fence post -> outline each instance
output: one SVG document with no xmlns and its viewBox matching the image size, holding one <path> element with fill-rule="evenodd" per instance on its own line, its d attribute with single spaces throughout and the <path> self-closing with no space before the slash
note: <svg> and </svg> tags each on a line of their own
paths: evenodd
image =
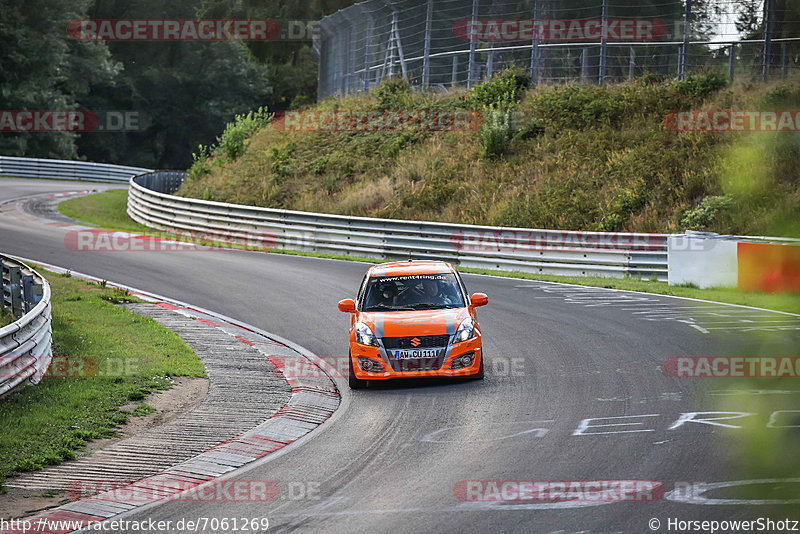
<svg viewBox="0 0 800 534">
<path fill-rule="evenodd" d="M 476 25 L 478 13 L 479 0 L 473 0 L 472 5 L 472 13 L 470 21 L 470 45 L 468 65 L 468 71 L 467 88 L 470 89 L 473 87 L 475 80 L 475 55 L 477 39 Z"/>
<path fill-rule="evenodd" d="M 395 38 L 397 47 L 401 70 L 403 77 L 406 81 L 409 81 L 408 73 L 402 46 L 402 42 L 400 37 L 399 28 L 399 23 L 397 20 L 397 13 L 396 9 L 392 5 L 393 13 Z"/>
<path fill-rule="evenodd" d="M 598 77 L 598 81 L 599 85 L 603 85 L 605 80 L 606 61 L 607 51 L 608 23 L 608 0 L 603 0 L 602 5 L 602 25 L 601 46 L 601 50 L 599 62 Z"/>
<path fill-rule="evenodd" d="M 349 26 L 348 31 L 350 38 L 347 42 L 347 48 L 346 65 L 345 69 L 346 75 L 345 94 L 349 94 L 352 88 L 354 95 L 357 91 L 356 84 L 356 59 L 357 27 L 355 22 L 347 12 L 343 9 L 342 13 Z"/>
<path fill-rule="evenodd" d="M 19 267 L 9 267 L 9 273 L 11 304 L 12 315 L 18 319 L 23 315 L 23 308 L 21 296 L 21 271 Z"/>
<path fill-rule="evenodd" d="M 781 72 L 782 79 L 786 79 L 787 75 L 788 63 L 788 54 L 787 43 L 782 43 Z"/>
<path fill-rule="evenodd" d="M 534 32 L 532 42 L 530 68 L 531 87 L 536 87 L 538 84 L 539 60 L 539 37 L 538 33 L 540 13 L 540 4 L 539 0 L 534 0 Z"/>
<path fill-rule="evenodd" d="M 336 57 L 337 69 L 336 67 L 337 87 L 337 92 L 340 96 L 345 93 L 344 66 L 344 36 L 338 23 L 337 26 L 338 33 L 337 38 L 338 43 Z"/>
<path fill-rule="evenodd" d="M 423 68 L 422 87 L 426 89 L 429 85 L 430 79 L 430 50 L 432 26 L 433 0 L 428 0 L 427 4 L 426 21 L 423 60 Z"/>
<path fill-rule="evenodd" d="M 589 52 L 589 47 L 583 47 L 581 55 L 581 77 L 583 83 L 588 83 L 589 79 L 589 58 L 588 60 Z"/>
<path fill-rule="evenodd" d="M 683 42 L 679 58 L 679 70 L 678 77 L 680 80 L 684 80 L 688 69 L 689 51 L 689 46 L 691 30 L 691 0 L 685 0 L 684 23 L 684 29 Z"/>
<path fill-rule="evenodd" d="M 374 29 L 374 19 L 370 13 L 362 6 L 359 7 L 363 15 L 367 17 L 367 22 L 365 42 L 364 63 L 364 75 L 363 90 L 366 91 L 370 88 L 372 73 L 371 71 L 372 61 L 371 49 Z"/>
<path fill-rule="evenodd" d="M 636 60 L 635 49 L 631 46 L 629 50 L 629 81 L 633 81 L 635 76 L 635 70 Z"/>
<path fill-rule="evenodd" d="M 457 78 L 458 74 L 458 57 L 455 53 L 452 59 L 452 68 L 451 83 L 451 87 L 455 86 L 458 80 Z"/>
<path fill-rule="evenodd" d="M 487 57 L 487 61 L 486 68 L 487 72 L 486 75 L 487 79 L 491 78 L 493 73 L 494 52 L 488 52 Z"/>
<path fill-rule="evenodd" d="M 388 77 L 390 78 L 394 76 L 394 68 L 396 44 L 395 39 L 395 35 L 394 31 L 396 24 L 396 12 L 392 11 L 392 19 L 389 33 L 388 34 L 387 60 L 388 62 Z"/>
<path fill-rule="evenodd" d="M 762 62 L 762 77 L 764 81 L 768 81 L 772 50 L 772 37 L 774 22 L 774 0 L 764 0 L 765 10 L 765 21 L 764 26 L 765 30 L 764 41 L 764 46 Z"/>
<path fill-rule="evenodd" d="M 731 44 L 729 48 L 729 77 L 731 84 L 734 80 L 735 72 L 736 44 Z"/>
</svg>

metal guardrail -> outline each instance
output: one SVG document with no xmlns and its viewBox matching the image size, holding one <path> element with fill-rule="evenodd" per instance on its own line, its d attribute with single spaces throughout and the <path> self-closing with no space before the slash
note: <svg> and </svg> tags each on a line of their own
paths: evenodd
<svg viewBox="0 0 800 534">
<path fill-rule="evenodd" d="M 11 324 L 0 328 L 0 396 L 4 395 L 27 380 L 35 384 L 41 380 L 52 359 L 51 290 L 47 280 L 25 264 L 0 254 L 0 265 L 2 269 L 2 310 L 11 312 L 17 320 Z"/>
<path fill-rule="evenodd" d="M 89 162 L 0 156 L 0 176 L 38 178 L 68 180 L 79 180 L 109 182 L 127 183 L 132 176 L 152 171 L 150 169 Z"/>
<path fill-rule="evenodd" d="M 667 279 L 667 236 L 662 234 L 589 232 L 541 230 L 343 216 L 239 205 L 173 196 L 186 173 L 155 172 L 131 178 L 127 213 L 139 223 L 165 231 L 245 244 L 254 243 L 289 250 L 326 253 L 384 259 L 442 259 L 465 267 L 574 276 L 598 276 Z"/>
</svg>

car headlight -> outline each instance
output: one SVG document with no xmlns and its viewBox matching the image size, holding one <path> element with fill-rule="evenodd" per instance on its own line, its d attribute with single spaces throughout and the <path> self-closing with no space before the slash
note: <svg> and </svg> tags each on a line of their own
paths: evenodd
<svg viewBox="0 0 800 534">
<path fill-rule="evenodd" d="M 377 339 L 373 332 L 368 325 L 362 322 L 356 322 L 355 327 L 356 342 L 363 345 L 374 346 L 378 346 Z"/>
<path fill-rule="evenodd" d="M 469 340 L 475 336 L 475 327 L 473 319 L 470 316 L 461 323 L 456 332 L 455 337 L 455 342 L 461 342 Z"/>
</svg>

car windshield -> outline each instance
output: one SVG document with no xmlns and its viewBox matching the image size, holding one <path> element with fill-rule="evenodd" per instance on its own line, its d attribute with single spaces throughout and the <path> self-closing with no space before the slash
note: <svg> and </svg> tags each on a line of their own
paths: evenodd
<svg viewBox="0 0 800 534">
<path fill-rule="evenodd" d="M 451 273 L 445 274 L 428 274 L 382 277 L 373 277 L 369 282 L 365 292 L 363 311 L 386 311 L 459 308 L 466 306 L 455 274 Z"/>
</svg>

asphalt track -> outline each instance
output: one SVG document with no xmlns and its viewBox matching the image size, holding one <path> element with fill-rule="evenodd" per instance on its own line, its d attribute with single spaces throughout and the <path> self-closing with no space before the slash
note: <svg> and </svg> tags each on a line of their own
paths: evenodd
<svg viewBox="0 0 800 534">
<path fill-rule="evenodd" d="M 748 472 L 732 446 L 738 429 L 691 421 L 674 426 L 682 413 L 726 410 L 754 414 L 720 422 L 736 426 L 748 422 L 765 431 L 772 411 L 798 409 L 795 396 L 765 391 L 731 391 L 725 381 L 673 379 L 663 372 L 664 361 L 671 356 L 797 354 L 800 326 L 796 317 L 687 300 L 465 274 L 468 290 L 488 293 L 491 303 L 479 311 L 488 366 L 484 382 L 401 383 L 353 392 L 343 391 L 343 404 L 333 419 L 295 444 L 225 478 L 277 481 L 283 497 L 271 503 L 227 502 L 170 502 L 152 505 L 121 516 L 128 520 L 171 520 L 207 518 L 270 518 L 270 531 L 331 532 L 651 532 L 647 521 L 658 517 L 665 532 L 668 520 L 752 519 L 766 515 L 764 505 L 697 504 L 665 498 L 655 502 L 586 503 L 582 505 L 461 502 L 454 494 L 454 485 L 463 480 L 645 480 L 662 482 L 668 492 L 683 483 L 738 481 Z M 336 309 L 337 300 L 353 296 L 367 266 L 360 263 L 243 251 L 149 252 L 74 252 L 64 245 L 64 230 L 0 217 L 0 251 L 50 263 L 211 309 L 285 337 L 321 356 L 346 356 L 348 318 Z M 32 194 L 108 187 L 86 183 L 0 179 L 0 202 Z M 582 423 L 586 418 L 618 417 Z"/>
</svg>

